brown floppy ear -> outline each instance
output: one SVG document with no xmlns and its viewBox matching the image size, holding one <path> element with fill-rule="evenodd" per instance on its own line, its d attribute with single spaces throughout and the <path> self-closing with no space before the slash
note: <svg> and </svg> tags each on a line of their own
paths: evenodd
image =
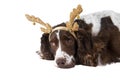
<svg viewBox="0 0 120 80">
<path fill-rule="evenodd" d="M 83 40 L 84 40 L 85 47 L 87 51 L 91 51 L 92 48 L 93 50 L 93 43 L 92 34 L 88 32 L 87 33 L 84 38 Z"/>
<path fill-rule="evenodd" d="M 76 56 L 75 57 L 77 65 L 78 64 L 84 64 L 84 58 L 89 52 L 90 54 L 91 49 L 92 51 L 93 45 L 92 37 L 91 33 L 87 32 L 84 28 L 80 28 L 82 29 L 78 29 L 80 30 L 76 32 L 77 42 L 77 47 L 78 45 Z"/>
<path fill-rule="evenodd" d="M 93 43 L 92 34 L 92 26 L 94 26 L 90 23 L 91 24 L 87 24 L 85 23 L 84 27 L 83 27 L 85 31 L 83 37 L 84 35 L 83 41 L 85 45 L 86 51 L 90 51 L 93 47 Z"/>
<path fill-rule="evenodd" d="M 82 29 L 79 29 L 79 30 L 76 34 L 77 37 L 78 47 L 80 46 L 81 50 L 90 51 L 93 47 L 92 34 L 84 29 L 80 28 Z"/>
<path fill-rule="evenodd" d="M 49 34 L 48 33 L 44 33 L 41 38 L 41 47 L 40 45 L 41 52 L 41 56 L 43 59 L 50 60 L 54 60 L 54 57 L 51 51 L 49 41 Z"/>
<path fill-rule="evenodd" d="M 83 50 L 87 51 L 91 50 L 93 46 L 92 39 L 92 24 L 87 24 L 84 20 L 76 19 L 75 22 L 77 22 L 79 26 L 78 31 L 76 33 L 77 40 L 78 44 L 78 48 L 80 45 L 80 49 Z"/>
</svg>

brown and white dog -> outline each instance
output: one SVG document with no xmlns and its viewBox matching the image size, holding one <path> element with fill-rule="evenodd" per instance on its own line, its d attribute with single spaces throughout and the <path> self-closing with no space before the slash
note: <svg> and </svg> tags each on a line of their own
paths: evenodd
<svg viewBox="0 0 120 80">
<path fill-rule="evenodd" d="M 81 6 L 78 6 L 76 10 L 75 8 L 71 14 L 72 18 L 70 18 L 69 22 L 63 23 L 58 25 L 51 28 L 49 24 L 48 23 L 44 23 L 43 21 L 33 16 L 26 15 L 27 17 L 30 21 L 39 23 L 47 27 L 49 29 L 47 30 L 42 28 L 42 32 L 46 32 L 42 34 L 41 41 L 40 51 L 37 51 L 42 58 L 48 60 L 55 60 L 56 65 L 61 68 L 69 68 L 73 67 L 77 64 L 81 64 L 89 66 L 93 66 L 102 65 L 108 64 L 114 62 L 119 62 L 120 60 L 120 37 L 120 14 L 116 13 L 112 11 L 104 11 L 86 15 L 81 16 L 81 19 L 75 19 L 76 16 L 82 12 L 82 10 Z M 74 11 L 75 15 L 72 16 L 72 15 Z"/>
</svg>

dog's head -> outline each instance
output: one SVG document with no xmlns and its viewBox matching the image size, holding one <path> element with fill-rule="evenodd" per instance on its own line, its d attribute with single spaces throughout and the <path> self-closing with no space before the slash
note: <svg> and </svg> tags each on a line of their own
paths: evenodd
<svg viewBox="0 0 120 80">
<path fill-rule="evenodd" d="M 45 23 L 40 19 L 33 16 L 26 15 L 27 18 L 35 24 L 35 22 L 39 23 L 47 28 L 41 28 L 41 31 L 44 32 L 44 33 L 41 39 L 41 50 L 42 54 L 41 56 L 46 59 L 55 59 L 55 61 L 58 67 L 63 68 L 69 68 L 74 66 L 76 61 L 75 59 L 75 55 L 77 51 L 77 40 L 76 42 L 77 38 L 76 33 L 78 30 L 79 26 L 77 22 L 74 22 L 74 20 L 82 11 L 82 9 L 80 5 L 77 5 L 79 6 L 75 9 L 73 9 L 73 10 L 70 14 L 70 20 L 63 25 L 64 24 L 60 25 L 55 26 L 57 27 L 52 27 L 47 23 Z"/>
</svg>

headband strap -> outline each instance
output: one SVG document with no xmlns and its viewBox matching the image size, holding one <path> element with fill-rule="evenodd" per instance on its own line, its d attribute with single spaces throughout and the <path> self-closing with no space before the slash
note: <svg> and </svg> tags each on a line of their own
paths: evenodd
<svg viewBox="0 0 120 80">
<path fill-rule="evenodd" d="M 69 30 L 68 28 L 63 26 L 58 26 L 60 27 L 57 27 L 53 29 L 52 30 L 49 34 L 49 40 L 50 42 L 50 37 L 53 32 L 57 30 L 61 30 L 68 31 L 72 34 L 75 39 L 77 39 L 76 35 L 75 35 L 74 31 Z"/>
</svg>

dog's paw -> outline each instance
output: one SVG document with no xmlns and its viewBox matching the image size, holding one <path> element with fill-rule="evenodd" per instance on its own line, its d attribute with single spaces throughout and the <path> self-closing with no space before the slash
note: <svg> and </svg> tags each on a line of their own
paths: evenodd
<svg viewBox="0 0 120 80">
<path fill-rule="evenodd" d="M 42 52 L 38 50 L 38 51 L 35 52 L 39 55 L 41 59 L 50 60 L 54 60 L 54 57 L 51 53 L 47 52 L 42 53 Z"/>
<path fill-rule="evenodd" d="M 44 59 L 44 55 L 41 53 L 42 52 L 38 50 L 38 51 L 35 52 L 40 56 L 41 59 Z"/>
</svg>

